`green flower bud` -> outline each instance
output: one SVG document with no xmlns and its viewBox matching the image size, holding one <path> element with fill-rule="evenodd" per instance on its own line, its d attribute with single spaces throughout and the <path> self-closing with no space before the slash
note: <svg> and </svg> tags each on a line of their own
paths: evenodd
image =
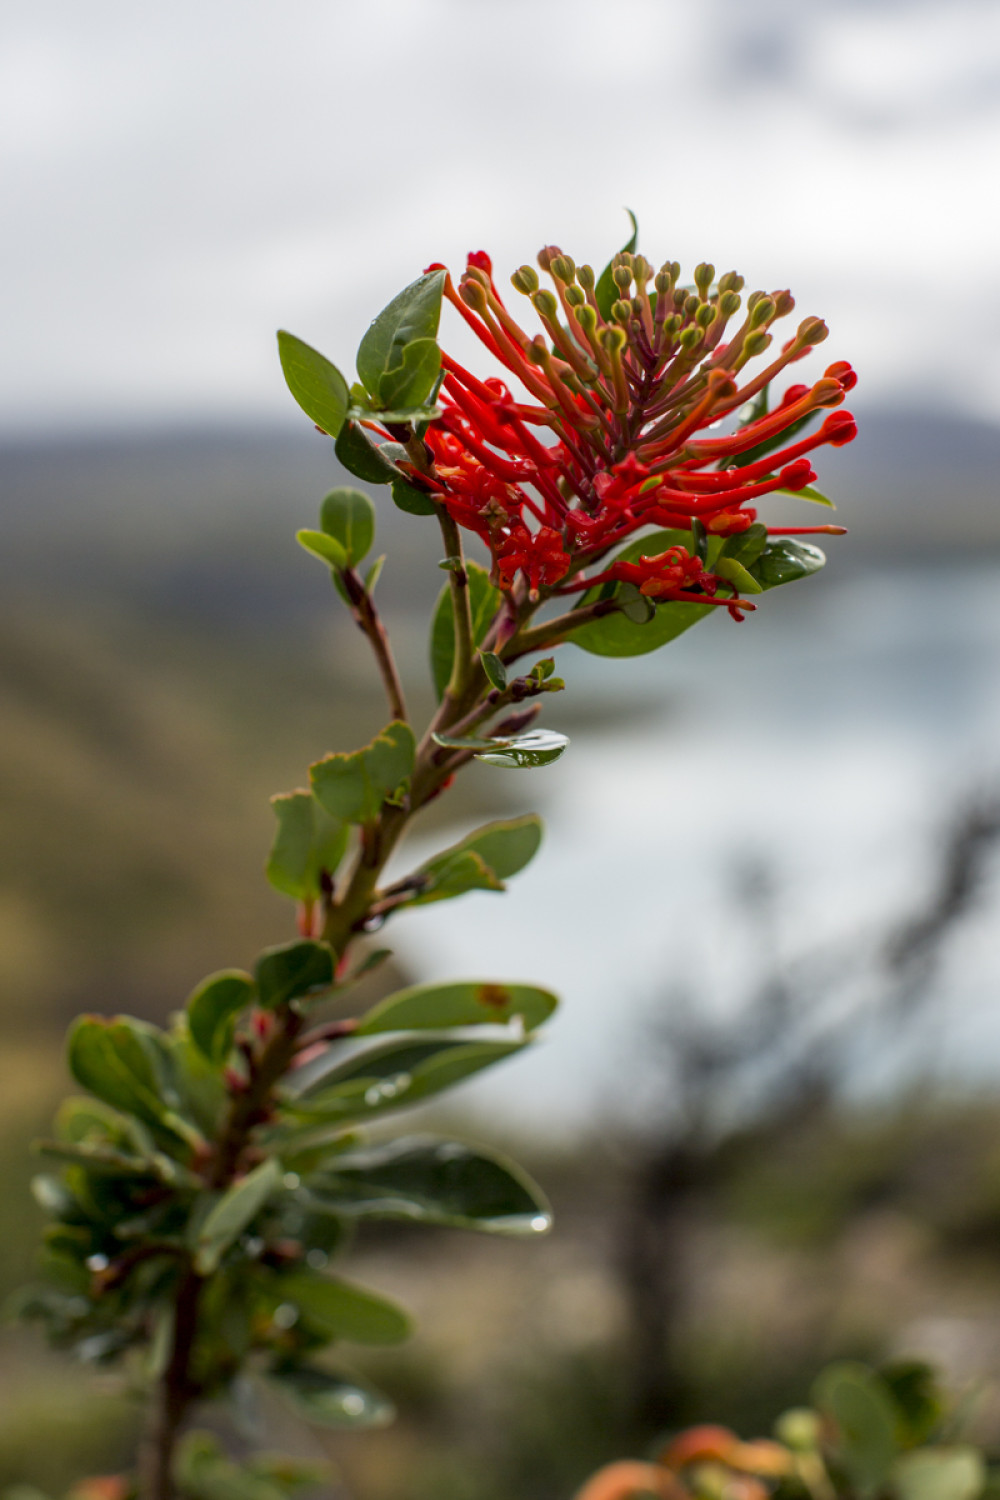
<svg viewBox="0 0 1000 1500">
<path fill-rule="evenodd" d="M 802 345 L 813 346 L 822 342 L 828 337 L 828 329 L 824 321 L 818 318 L 810 317 L 801 322 L 797 331 L 796 342 Z"/>
<path fill-rule="evenodd" d="M 597 329 L 598 316 L 596 311 L 589 303 L 575 307 L 575 316 L 582 329 L 589 335 L 593 335 Z"/>
<path fill-rule="evenodd" d="M 604 349 L 611 354 L 620 353 L 625 347 L 627 343 L 627 336 L 622 328 L 611 326 L 601 330 L 600 341 Z"/>
<path fill-rule="evenodd" d="M 787 289 L 772 294 L 776 309 L 776 317 L 783 317 L 788 315 L 795 307 L 795 300 L 791 293 Z"/>
<path fill-rule="evenodd" d="M 698 309 L 701 304 L 700 298 L 694 293 L 689 293 L 685 295 L 683 306 L 683 312 L 688 319 L 693 318 Z"/>
<path fill-rule="evenodd" d="M 483 313 L 488 309 L 488 299 L 485 287 L 477 279 L 464 279 L 460 285 L 459 291 L 462 299 L 469 307 L 478 312 Z"/>
<path fill-rule="evenodd" d="M 770 297 L 762 295 L 749 312 L 749 329 L 754 330 L 758 329 L 774 319 L 776 311 L 774 302 Z"/>
<path fill-rule="evenodd" d="M 733 292 L 740 292 L 743 288 L 745 279 L 733 270 L 724 274 L 719 280 L 718 285 L 718 289 L 720 293 Z"/>
<path fill-rule="evenodd" d="M 587 264 L 583 264 L 577 268 L 577 280 L 585 292 L 593 291 L 596 285 L 596 277 L 592 267 Z"/>
<path fill-rule="evenodd" d="M 706 302 L 699 307 L 695 315 L 695 324 L 706 331 L 714 322 L 717 316 L 717 308 L 711 303 Z"/>
<path fill-rule="evenodd" d="M 664 325 L 664 331 L 666 336 L 671 339 L 677 335 L 682 325 L 682 319 L 680 315 L 675 313 L 665 320 Z"/>
<path fill-rule="evenodd" d="M 549 268 L 552 275 L 558 280 L 567 284 L 572 283 L 575 279 L 576 271 L 575 264 L 570 257 L 563 255 L 554 256 Z"/>
<path fill-rule="evenodd" d="M 544 338 L 538 334 L 528 346 L 526 352 L 528 358 L 531 363 L 543 367 L 550 359 L 550 352 Z"/>
<path fill-rule="evenodd" d="M 633 274 L 637 285 L 644 286 L 653 274 L 653 269 L 650 263 L 641 255 L 636 255 L 633 260 Z"/>
<path fill-rule="evenodd" d="M 534 268 L 528 265 L 523 265 L 511 275 L 511 283 L 517 291 L 529 296 L 539 289 L 539 278 Z"/>
<path fill-rule="evenodd" d="M 742 300 L 738 292 L 734 289 L 722 292 L 718 304 L 721 315 L 728 320 L 738 311 Z"/>
<path fill-rule="evenodd" d="M 695 284 L 702 298 L 706 297 L 715 275 L 715 266 L 709 263 L 701 263 L 695 268 L 694 275 Z"/>
<path fill-rule="evenodd" d="M 779 1441 L 795 1451 L 812 1451 L 819 1447 L 822 1433 L 822 1421 L 817 1412 L 807 1408 L 793 1408 L 782 1414 L 775 1425 L 775 1434 Z"/>
<path fill-rule="evenodd" d="M 564 292 L 566 303 L 571 306 L 578 307 L 584 304 L 585 300 L 585 295 L 582 289 L 578 286 L 574 285 L 569 285 Z"/>
<path fill-rule="evenodd" d="M 555 319 L 558 312 L 558 303 L 555 295 L 547 289 L 543 289 L 531 294 L 531 302 L 540 316 Z"/>
<path fill-rule="evenodd" d="M 619 299 L 613 303 L 611 310 L 611 316 L 618 323 L 625 324 L 630 321 L 632 314 L 632 306 L 631 302 Z"/>
<path fill-rule="evenodd" d="M 748 358 L 754 358 L 761 354 L 768 348 L 772 341 L 772 336 L 763 329 L 759 328 L 748 333 L 743 345 L 744 351 Z"/>
<path fill-rule="evenodd" d="M 612 278 L 616 286 L 622 291 L 626 291 L 630 286 L 633 279 L 631 269 L 622 265 L 613 267 Z"/>
<path fill-rule="evenodd" d="M 684 351 L 689 352 L 694 350 L 703 340 L 703 334 L 701 329 L 695 326 L 688 326 L 682 331 L 679 341 Z"/>
<path fill-rule="evenodd" d="M 656 273 L 654 280 L 654 288 L 658 295 L 663 296 L 668 295 L 672 289 L 672 282 L 669 272 L 662 269 Z"/>
</svg>

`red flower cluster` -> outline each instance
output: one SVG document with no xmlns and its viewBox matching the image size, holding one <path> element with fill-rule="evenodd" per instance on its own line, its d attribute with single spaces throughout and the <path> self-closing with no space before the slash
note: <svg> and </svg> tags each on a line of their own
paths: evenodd
<svg viewBox="0 0 1000 1500">
<path fill-rule="evenodd" d="M 444 293 L 492 355 L 528 394 L 524 400 L 498 379 L 480 380 L 445 352 L 441 419 L 426 432 L 434 463 L 430 476 L 421 476 L 457 523 L 480 535 L 494 559 L 494 581 L 504 590 L 580 592 L 602 581 L 627 579 L 649 597 L 727 604 L 733 614 L 752 606 L 683 547 L 592 571 L 610 549 L 648 525 L 689 530 L 699 521 L 708 533 L 726 537 L 747 529 L 756 519 L 755 501 L 773 491 L 801 491 L 816 478 L 807 455 L 823 444 L 842 446 L 857 434 L 853 417 L 834 412 L 810 435 L 792 441 L 819 411 L 840 404 L 857 379 L 848 363 L 833 363 L 813 385 L 791 385 L 773 412 L 761 404 L 750 420 L 724 434 L 710 430 L 763 392 L 781 372 L 828 336 L 823 322 L 809 317 L 759 373 L 745 379 L 743 369 L 772 345 L 771 326 L 795 307 L 789 292 L 750 294 L 735 332 L 726 331 L 741 306 L 743 279 L 731 272 L 716 280 L 712 265 L 696 267 L 693 286 L 682 286 L 676 262 L 655 270 L 642 256 L 622 252 L 611 265 L 616 298 L 610 308 L 592 269 L 548 246 L 537 257 L 555 290 L 541 289 L 535 270 L 525 265 L 511 277 L 515 289 L 529 297 L 546 333 L 532 337 L 520 327 L 499 296 L 486 253 L 471 254 L 457 290 L 449 276 Z M 839 532 L 839 527 L 821 526 L 789 530 Z"/>
</svg>

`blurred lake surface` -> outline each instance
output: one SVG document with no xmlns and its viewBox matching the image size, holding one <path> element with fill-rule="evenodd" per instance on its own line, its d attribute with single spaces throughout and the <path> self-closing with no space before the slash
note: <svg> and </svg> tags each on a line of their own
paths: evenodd
<svg viewBox="0 0 1000 1500">
<path fill-rule="evenodd" d="M 721 612 L 657 655 L 625 661 L 601 660 L 566 647 L 559 663 L 573 698 L 604 697 L 612 705 L 607 724 L 578 733 L 558 765 L 524 777 L 515 790 L 547 819 L 547 839 L 538 857 L 502 897 L 480 892 L 399 917 L 387 936 L 403 958 L 428 976 L 486 973 L 543 982 L 561 994 L 563 1006 L 536 1052 L 475 1083 L 469 1102 L 524 1127 L 582 1126 L 608 1111 L 628 1115 L 631 1099 L 645 1096 L 632 1080 L 663 1013 L 682 993 L 723 1022 L 760 976 L 760 945 L 737 895 L 748 870 L 763 869 L 775 890 L 775 959 L 790 965 L 812 951 L 860 948 L 908 911 L 929 885 L 945 827 L 964 804 L 1000 790 L 1000 566 L 980 561 L 845 570 L 835 552 L 822 578 L 766 595 L 756 615 L 738 627 Z M 1000 929 L 992 889 L 947 948 L 933 1018 L 868 1054 L 859 1021 L 855 1086 L 878 1092 L 926 1068 L 940 1081 L 995 1082 L 1000 1074 Z M 559 698 L 546 705 L 546 722 L 559 728 Z M 517 773 L 479 766 L 470 775 L 514 777 Z"/>
</svg>

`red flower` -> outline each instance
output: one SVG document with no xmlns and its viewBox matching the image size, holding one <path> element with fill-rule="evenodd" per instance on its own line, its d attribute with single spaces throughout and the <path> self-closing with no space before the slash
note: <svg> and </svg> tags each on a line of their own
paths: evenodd
<svg viewBox="0 0 1000 1500">
<path fill-rule="evenodd" d="M 511 282 L 531 300 L 545 333 L 531 337 L 513 318 L 496 288 L 486 252 L 471 254 L 457 290 L 449 277 L 444 292 L 491 354 L 528 394 L 523 400 L 498 379 L 480 380 L 445 352 L 441 418 L 426 434 L 435 463 L 430 476 L 421 476 L 458 524 L 477 533 L 491 550 L 498 587 L 573 593 L 611 579 L 629 579 L 654 599 L 690 599 L 753 608 L 682 546 L 593 572 L 611 548 L 650 524 L 731 537 L 756 521 L 756 501 L 777 490 L 802 490 L 817 478 L 807 456 L 825 444 L 839 447 L 856 436 L 850 413 L 834 412 L 809 436 L 803 430 L 824 408 L 838 406 L 857 380 L 849 364 L 838 360 L 813 385 L 791 385 L 771 412 L 760 401 L 773 380 L 828 336 L 822 321 L 808 317 L 757 374 L 744 373 L 773 344 L 771 328 L 795 306 L 789 292 L 751 293 L 734 332 L 729 328 L 741 307 L 743 279 L 732 272 L 716 280 L 713 266 L 696 267 L 693 287 L 680 285 L 680 266 L 669 262 L 657 272 L 642 256 L 621 253 L 612 264 L 617 300 L 600 310 L 595 273 L 549 246 L 537 258 L 555 290 L 542 290 L 535 270 L 522 266 Z M 756 397 L 753 415 L 741 425 L 720 426 Z M 842 531 L 822 526 L 792 531 Z"/>
</svg>

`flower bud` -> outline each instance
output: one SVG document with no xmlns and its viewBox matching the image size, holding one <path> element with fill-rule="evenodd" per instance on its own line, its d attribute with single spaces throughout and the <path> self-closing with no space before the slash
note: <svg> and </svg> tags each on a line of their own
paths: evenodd
<svg viewBox="0 0 1000 1500">
<path fill-rule="evenodd" d="M 772 342 L 772 336 L 763 329 L 755 329 L 749 333 L 744 341 L 743 349 L 748 359 L 756 357 L 764 352 Z"/>
<path fill-rule="evenodd" d="M 857 376 L 849 362 L 845 361 L 838 361 L 828 366 L 824 373 L 826 377 L 838 379 L 843 390 L 848 391 L 854 388 L 857 383 Z"/>
<path fill-rule="evenodd" d="M 712 304 L 707 302 L 700 305 L 695 315 L 695 321 L 698 326 L 706 330 L 715 320 L 717 316 L 717 308 Z"/>
<path fill-rule="evenodd" d="M 649 262 L 641 255 L 636 255 L 633 260 L 633 274 L 637 285 L 644 286 L 648 281 L 653 273 L 653 269 Z"/>
<path fill-rule="evenodd" d="M 620 353 L 625 347 L 627 343 L 627 336 L 622 328 L 611 326 L 601 330 L 600 341 L 604 349 L 611 354 Z"/>
<path fill-rule="evenodd" d="M 587 264 L 583 264 L 577 268 L 577 279 L 584 292 L 593 291 L 596 285 L 596 278 L 592 267 Z"/>
<path fill-rule="evenodd" d="M 720 297 L 718 305 L 721 315 L 726 319 L 732 318 L 739 309 L 742 299 L 736 290 L 731 289 L 723 292 Z"/>
<path fill-rule="evenodd" d="M 848 411 L 833 413 L 825 419 L 819 431 L 819 436 L 834 446 L 841 446 L 853 440 L 857 434 L 857 427 L 855 419 Z"/>
<path fill-rule="evenodd" d="M 703 341 L 703 335 L 702 330 L 696 326 L 690 325 L 681 332 L 679 341 L 683 349 L 688 352 L 692 351 Z"/>
<path fill-rule="evenodd" d="M 628 267 L 621 265 L 613 267 L 612 278 L 616 286 L 622 291 L 626 291 L 630 286 L 633 278 L 631 270 Z"/>
<path fill-rule="evenodd" d="M 631 302 L 619 299 L 613 303 L 611 310 L 611 315 L 614 320 L 620 324 L 624 324 L 628 323 L 632 315 L 632 306 Z"/>
<path fill-rule="evenodd" d="M 564 283 L 572 283 L 575 279 L 576 271 L 575 264 L 570 257 L 563 255 L 553 256 L 549 269 L 554 278 Z"/>
<path fill-rule="evenodd" d="M 553 258 L 561 255 L 561 250 L 556 246 L 544 246 L 538 253 L 536 259 L 542 270 L 549 272 Z"/>
<path fill-rule="evenodd" d="M 511 283 L 517 291 L 529 296 L 539 288 L 539 278 L 533 267 L 527 265 L 523 265 L 511 275 Z"/>
<path fill-rule="evenodd" d="M 654 280 L 654 287 L 658 295 L 663 296 L 668 295 L 672 289 L 672 281 L 669 272 L 662 269 L 656 273 Z"/>
<path fill-rule="evenodd" d="M 667 338 L 671 339 L 677 335 L 682 325 L 682 319 L 680 315 L 675 313 L 665 320 L 664 325 L 664 332 Z"/>
<path fill-rule="evenodd" d="M 558 315 L 558 304 L 555 295 L 547 289 L 543 289 L 531 294 L 531 302 L 540 316 L 553 319 Z"/>
<path fill-rule="evenodd" d="M 726 272 L 719 280 L 718 287 L 720 294 L 731 292 L 741 292 L 745 283 L 743 277 L 734 271 Z"/>
<path fill-rule="evenodd" d="M 795 341 L 802 346 L 814 346 L 825 340 L 828 336 L 828 328 L 823 320 L 814 317 L 805 319 L 800 323 Z"/>
<path fill-rule="evenodd" d="M 585 303 L 585 295 L 582 289 L 578 286 L 574 284 L 566 287 L 564 295 L 568 305 L 575 307 L 579 307 Z"/>
<path fill-rule="evenodd" d="M 694 277 L 695 284 L 703 299 L 706 297 L 715 275 L 715 266 L 709 263 L 701 263 L 695 268 Z"/>
<path fill-rule="evenodd" d="M 488 307 L 488 299 L 486 289 L 477 281 L 473 279 L 464 279 L 460 284 L 459 293 L 465 304 L 477 312 L 484 313 Z"/>
<path fill-rule="evenodd" d="M 786 289 L 772 294 L 776 310 L 775 316 L 779 318 L 786 316 L 795 308 L 795 300 L 791 293 Z"/>
<path fill-rule="evenodd" d="M 542 336 L 538 334 L 530 343 L 525 351 L 528 359 L 533 365 L 544 366 L 551 357 L 547 344 Z"/>
<path fill-rule="evenodd" d="M 835 380 L 825 378 L 816 382 L 812 389 L 813 402 L 818 406 L 839 404 L 844 398 L 844 392 L 839 382 Z"/>
<path fill-rule="evenodd" d="M 773 320 L 775 313 L 775 304 L 771 298 L 762 294 L 752 308 L 750 308 L 748 321 L 750 330 L 756 330 Z"/>
<path fill-rule="evenodd" d="M 597 329 L 598 316 L 596 311 L 589 303 L 575 308 L 575 316 L 582 329 L 589 335 L 593 335 Z"/>
</svg>

